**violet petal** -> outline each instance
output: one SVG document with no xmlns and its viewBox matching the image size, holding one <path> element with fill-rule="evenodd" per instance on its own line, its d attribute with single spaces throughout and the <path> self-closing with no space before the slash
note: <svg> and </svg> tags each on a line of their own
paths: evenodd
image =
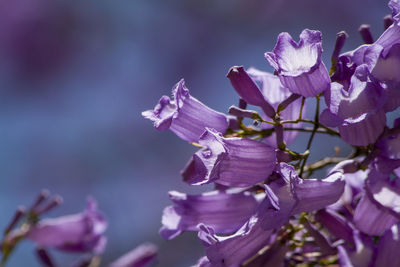
<svg viewBox="0 0 400 267">
<path fill-rule="evenodd" d="M 200 194 L 202 195 L 189 195 L 173 191 L 169 192 L 170 198 L 174 203 L 174 206 L 170 206 L 164 209 L 162 220 L 163 227 L 159 230 L 164 239 L 171 239 L 175 237 L 183 231 L 198 231 L 198 224 L 202 223 L 214 228 L 216 233 L 232 233 L 239 229 L 251 216 L 256 210 L 258 206 L 258 202 L 253 195 L 247 192 L 236 192 L 229 190 L 225 192 L 216 191 Z"/>
<path fill-rule="evenodd" d="M 183 78 L 174 86 L 173 90 L 174 100 L 170 100 L 167 96 L 163 96 L 154 109 L 142 112 L 143 116 L 153 121 L 156 129 L 161 130 L 165 130 L 169 129 L 175 133 L 179 137 L 189 142 L 197 142 L 199 138 L 205 130 L 205 127 L 213 128 L 220 132 L 225 133 L 228 127 L 228 119 L 224 114 L 217 112 L 205 105 L 189 94 L 189 90 L 186 88 Z"/>
<path fill-rule="evenodd" d="M 315 96 L 329 88 L 330 84 L 330 81 L 327 69 L 321 59 L 322 47 L 321 43 L 322 39 L 320 32 L 306 29 L 300 35 L 300 40 L 297 44 L 288 33 L 281 33 L 278 37 L 277 42 L 272 52 L 265 53 L 265 56 L 269 63 L 278 71 L 282 84 L 288 88 L 292 92 L 307 97 Z"/>
<path fill-rule="evenodd" d="M 244 187 L 253 185 L 263 181 L 271 174 L 275 167 L 276 161 L 276 154 L 275 149 L 263 143 L 248 139 L 242 138 L 226 138 L 216 131 L 208 128 L 205 133 L 200 138 L 199 143 L 208 149 L 197 151 L 190 162 L 182 173 L 184 180 L 191 184 L 201 184 L 213 182 L 228 186 Z"/>
</svg>

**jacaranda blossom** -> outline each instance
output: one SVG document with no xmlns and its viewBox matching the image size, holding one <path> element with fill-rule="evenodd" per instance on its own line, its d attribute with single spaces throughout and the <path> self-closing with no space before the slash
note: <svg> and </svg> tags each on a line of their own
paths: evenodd
<svg viewBox="0 0 400 267">
<path fill-rule="evenodd" d="M 244 138 L 226 138 L 216 131 L 208 128 L 197 142 L 206 148 L 195 153 L 182 174 L 185 181 L 191 184 L 203 184 L 213 182 L 227 186 L 245 187 L 254 185 L 267 179 L 274 169 L 276 164 L 276 155 L 275 148 L 269 146 L 264 143 Z"/>
<path fill-rule="evenodd" d="M 204 225 L 200 226 L 199 238 L 201 239 L 206 248 L 206 255 L 212 266 L 237 266 L 242 263 L 256 253 L 265 246 L 271 243 L 271 236 L 273 230 L 266 231 L 261 228 L 260 219 L 256 216 L 252 216 L 235 234 L 228 236 L 220 236 L 216 235 L 213 229 Z"/>
<path fill-rule="evenodd" d="M 306 29 L 300 35 L 300 40 L 297 44 L 288 33 L 281 33 L 278 37 L 277 42 L 272 52 L 265 53 L 265 57 L 271 65 L 277 71 L 283 85 L 289 89 L 293 93 L 308 97 L 316 96 L 329 88 L 330 82 L 328 72 L 321 58 L 322 50 L 322 36 L 320 32 Z"/>
<path fill-rule="evenodd" d="M 171 100 L 168 96 L 163 96 L 153 110 L 144 111 L 142 114 L 145 118 L 152 120 L 156 129 L 161 130 L 165 130 L 169 129 L 182 139 L 191 142 L 197 142 L 198 140 L 205 130 L 205 127 L 213 128 L 222 133 L 225 133 L 228 127 L 228 119 L 224 114 L 214 111 L 190 95 L 183 79 L 174 86 L 172 92 L 174 96 L 174 100 Z"/>
<path fill-rule="evenodd" d="M 198 231 L 198 225 L 202 223 L 212 227 L 218 233 L 231 233 L 237 230 L 251 217 L 258 207 L 258 203 L 254 195 L 247 192 L 236 192 L 231 190 L 229 191 L 216 191 L 200 194 L 202 195 L 188 195 L 173 191 L 169 193 L 170 199 L 174 202 L 174 206 L 169 206 L 164 209 L 162 220 L 163 226 L 160 231 L 161 236 L 165 239 L 172 239 L 184 231 Z"/>
<path fill-rule="evenodd" d="M 279 105 L 285 100 L 289 98 L 292 94 L 289 89 L 283 86 L 278 76 L 272 74 L 267 72 L 264 72 L 254 68 L 247 69 L 247 72 L 254 81 L 260 84 L 261 91 L 264 97 L 273 108 L 276 112 Z M 301 108 L 301 100 L 299 97 L 298 99 L 289 104 L 283 111 L 280 111 L 280 119 L 284 121 L 285 120 L 298 120 Z M 283 136 L 283 140 L 287 145 L 292 143 L 298 135 L 298 131 L 284 131 Z M 276 138 L 276 134 L 274 133 L 269 137 L 264 140 L 271 146 L 277 147 Z M 297 124 L 285 124 L 284 127 L 289 128 L 298 127 L 302 125 L 302 122 Z M 264 123 L 260 125 L 264 129 L 269 129 L 273 127 L 268 124 Z M 305 105 L 303 105 L 303 115 L 306 111 Z M 271 121 L 267 116 L 263 119 Z"/>
<path fill-rule="evenodd" d="M 89 197 L 87 209 L 81 213 L 59 217 L 52 219 L 46 219 L 42 220 L 31 228 L 27 237 L 36 243 L 39 247 L 51 247 L 66 251 L 84 252 L 88 252 L 92 251 L 96 254 L 101 254 L 105 247 L 107 241 L 104 233 L 107 227 L 107 223 L 102 213 L 97 208 L 97 204 L 95 200 Z"/>
<path fill-rule="evenodd" d="M 267 197 L 261 206 L 265 205 L 265 208 L 261 208 L 260 214 L 262 227 L 266 230 L 273 229 L 278 225 L 286 223 L 292 215 L 304 212 L 308 212 L 320 209 L 334 203 L 339 199 L 343 192 L 345 183 L 341 172 L 334 172 L 330 174 L 324 179 L 300 179 L 297 174 L 294 168 L 288 164 L 284 163 L 280 163 L 276 171 L 281 176 L 281 180 L 277 180 L 267 186 Z"/>
<path fill-rule="evenodd" d="M 232 67 L 228 72 L 227 76 L 230 80 L 232 85 L 241 98 L 249 104 L 261 107 L 265 114 L 269 117 L 274 117 L 275 113 L 274 109 L 255 83 L 244 69 L 243 67 Z"/>
<path fill-rule="evenodd" d="M 354 223 L 359 230 L 370 235 L 379 235 L 400 221 L 400 183 L 398 177 L 394 181 L 390 181 L 388 176 L 382 174 L 375 170 L 373 170 L 369 173 L 365 188 L 365 193 L 356 207 L 354 214 Z"/>
<path fill-rule="evenodd" d="M 321 115 L 320 119 L 323 124 L 330 127 L 338 127 L 342 139 L 350 144 L 360 146 L 365 146 L 375 142 L 379 136 L 383 131 L 386 124 L 386 118 L 383 106 L 386 100 L 384 90 L 378 82 L 372 79 L 366 65 L 360 65 L 351 79 L 350 87 L 346 90 L 340 83 L 332 83 L 331 89 L 325 92 L 325 100 L 328 107 Z"/>
</svg>

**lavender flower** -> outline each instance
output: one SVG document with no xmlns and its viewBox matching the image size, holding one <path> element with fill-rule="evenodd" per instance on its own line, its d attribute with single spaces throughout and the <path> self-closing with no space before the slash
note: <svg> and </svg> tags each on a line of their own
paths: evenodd
<svg viewBox="0 0 400 267">
<path fill-rule="evenodd" d="M 354 227 L 347 221 L 345 217 L 344 217 L 332 210 L 328 209 L 322 209 L 317 212 L 315 218 L 334 236 L 342 239 L 350 243 L 354 243 L 353 233 Z"/>
<path fill-rule="evenodd" d="M 275 149 L 263 143 L 248 139 L 242 138 L 226 138 L 214 130 L 207 128 L 205 133 L 200 137 L 199 144 L 207 148 L 196 152 L 182 173 L 184 180 L 191 184 L 203 184 L 213 182 L 224 185 L 242 187 L 250 186 L 263 181 L 271 174 L 275 167 L 276 161 L 276 154 Z"/>
<path fill-rule="evenodd" d="M 249 68 L 247 72 L 253 80 L 260 83 L 261 92 L 270 105 L 272 106 L 274 110 L 278 110 L 278 106 L 284 101 L 289 98 L 292 94 L 289 89 L 282 85 L 280 78 L 272 74 L 258 70 L 254 68 Z M 302 106 L 302 101 L 299 97 L 298 99 L 289 104 L 284 110 L 280 111 L 280 120 L 298 120 L 302 107 L 303 108 L 302 112 L 305 113 L 305 105 Z M 285 131 L 283 134 L 283 140 L 286 144 L 290 144 L 294 141 L 298 134 L 298 131 Z M 276 134 L 274 133 L 265 139 L 268 144 L 274 147 L 279 146 L 276 142 Z M 286 124 L 285 127 L 286 128 L 302 127 L 302 122 L 297 124 Z M 273 128 L 269 125 L 264 123 L 260 126 L 264 129 L 268 129 Z M 267 120 L 269 118 L 263 118 Z"/>
<path fill-rule="evenodd" d="M 206 248 L 206 254 L 212 266 L 237 266 L 249 258 L 271 242 L 270 238 L 273 230 L 266 231 L 261 228 L 260 219 L 256 216 L 252 216 L 235 234 L 228 236 L 220 236 L 216 235 L 213 229 L 204 225 L 200 226 L 199 238 L 201 239 Z"/>
<path fill-rule="evenodd" d="M 247 72 L 241 67 L 232 67 L 228 72 L 227 76 L 230 80 L 232 85 L 241 98 L 249 104 L 261 107 L 266 115 L 272 119 L 275 115 L 275 111 L 274 109 L 255 83 L 251 78 Z"/>
<path fill-rule="evenodd" d="M 343 173 L 339 172 L 330 173 L 326 179 L 300 179 L 293 167 L 285 163 L 280 163 L 279 167 L 277 170 L 283 180 L 275 182 L 266 187 L 267 197 L 261 205 L 261 216 L 262 226 L 265 230 L 272 229 L 287 222 L 290 216 L 303 212 L 308 212 L 320 209 L 336 202 L 342 194 L 344 189 Z"/>
<path fill-rule="evenodd" d="M 395 224 L 399 222 L 400 218 L 400 183 L 398 178 L 391 183 L 388 178 L 383 175 L 376 170 L 372 170 L 369 174 L 365 189 L 365 193 L 358 204 L 354 214 L 354 223 L 359 230 L 370 235 L 377 235 L 381 234 Z"/>
<path fill-rule="evenodd" d="M 342 139 L 350 144 L 360 146 L 365 146 L 375 142 L 384 129 L 386 122 L 385 112 L 382 107 L 386 99 L 382 88 L 379 83 L 371 79 L 368 68 L 364 65 L 357 68 L 356 72 L 352 77 L 348 90 L 344 89 L 343 85 L 337 83 L 333 83 L 330 89 L 325 94 L 325 100 L 328 107 L 321 115 L 320 119 L 323 124 L 330 127 L 338 127 Z"/>
<path fill-rule="evenodd" d="M 398 254 L 400 247 L 399 225 L 395 225 L 389 229 L 384 233 L 380 239 L 377 247 L 375 252 L 376 254 L 375 259 L 374 266 L 378 267 L 379 266 L 400 266 L 400 258 Z"/>
<path fill-rule="evenodd" d="M 97 209 L 97 205 L 94 199 L 90 198 L 88 200 L 88 207 L 84 212 L 77 214 L 60 217 L 52 219 L 48 219 L 42 220 L 31 228 L 27 236 L 39 246 L 44 247 L 53 247 L 61 250 L 68 251 L 85 252 L 92 251 L 96 254 L 101 254 L 105 248 L 106 240 L 104 233 L 107 227 L 107 223 L 103 215 Z"/>
<path fill-rule="evenodd" d="M 375 168 L 379 170 L 379 172 L 389 174 L 396 169 L 400 167 L 400 118 L 395 120 L 393 128 L 385 131 L 384 135 L 379 139 L 375 145 L 378 150 L 379 148 L 379 153 L 375 160 Z"/>
<path fill-rule="evenodd" d="M 300 40 L 297 44 L 288 33 L 281 33 L 278 37 L 277 42 L 272 52 L 268 52 L 264 55 L 271 65 L 277 71 L 283 85 L 289 89 L 293 93 L 308 97 L 315 96 L 323 92 L 329 88 L 330 84 L 329 76 L 326 68 L 321 59 L 322 49 L 322 36 L 320 32 L 306 29 L 300 35 Z"/>
<path fill-rule="evenodd" d="M 163 96 L 153 110 L 144 111 L 142 114 L 145 118 L 152 120 L 156 129 L 159 130 L 165 130 L 169 129 L 175 133 L 179 137 L 189 142 L 197 142 L 198 140 L 205 130 L 205 127 L 213 128 L 224 134 L 228 127 L 228 119 L 224 114 L 214 111 L 190 95 L 183 79 L 174 86 L 173 90 L 174 100 L 171 100 L 168 96 Z"/>
<path fill-rule="evenodd" d="M 358 66 L 365 65 L 374 78 L 380 82 L 385 89 L 386 100 L 383 106 L 384 112 L 389 112 L 397 109 L 400 105 L 400 81 L 399 77 L 400 61 L 400 27 L 398 15 L 399 11 L 398 4 L 396 1 L 390 1 L 389 6 L 392 10 L 394 22 L 377 40 L 371 44 L 363 45 L 352 51 L 340 55 L 336 67 L 336 71 L 332 77 L 334 81 L 337 81 L 344 85 L 345 90 L 346 90 L 355 71 Z"/>
<path fill-rule="evenodd" d="M 197 231 L 200 223 L 210 226 L 218 233 L 231 233 L 236 231 L 245 222 L 249 219 L 256 210 L 258 206 L 258 202 L 254 196 L 248 192 L 236 192 L 231 190 L 226 192 L 220 191 L 215 191 L 206 193 L 199 195 L 188 195 L 176 192 L 169 192 L 170 199 L 176 204 L 173 206 L 169 206 L 164 209 L 162 220 L 163 226 L 160 231 L 161 236 L 166 239 L 172 239 L 184 231 Z"/>
</svg>

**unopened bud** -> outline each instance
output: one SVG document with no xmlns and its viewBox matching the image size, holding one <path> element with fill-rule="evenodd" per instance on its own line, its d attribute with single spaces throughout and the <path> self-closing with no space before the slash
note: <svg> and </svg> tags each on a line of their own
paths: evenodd
<svg viewBox="0 0 400 267">
<path fill-rule="evenodd" d="M 372 44 L 374 42 L 373 39 L 372 34 L 370 30 L 370 25 L 364 24 L 360 26 L 359 31 L 360 34 L 365 44 Z"/>
<path fill-rule="evenodd" d="M 388 15 L 384 17 L 384 30 L 385 30 L 390 27 L 393 23 L 393 19 L 391 15 Z"/>
<path fill-rule="evenodd" d="M 26 214 L 26 210 L 25 207 L 21 206 L 19 207 L 18 207 L 12 219 L 4 231 L 4 234 L 7 235 L 18 223 L 22 217 Z"/>
<path fill-rule="evenodd" d="M 44 266 L 49 267 L 55 267 L 55 265 L 48 252 L 43 248 L 36 248 L 36 253 L 39 260 Z"/>
<path fill-rule="evenodd" d="M 48 212 L 54 208 L 58 206 L 63 203 L 63 198 L 61 196 L 55 195 L 52 200 L 46 205 L 40 209 L 35 210 L 35 212 L 37 215 L 41 215 Z"/>
</svg>

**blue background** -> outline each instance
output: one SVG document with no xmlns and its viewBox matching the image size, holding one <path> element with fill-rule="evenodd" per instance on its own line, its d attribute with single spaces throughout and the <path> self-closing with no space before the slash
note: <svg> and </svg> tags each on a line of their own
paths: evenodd
<svg viewBox="0 0 400 267">
<path fill-rule="evenodd" d="M 323 34 L 324 60 L 328 67 L 337 31 L 346 30 L 350 36 L 344 49 L 353 49 L 362 43 L 356 29 L 363 23 L 371 24 L 375 39 L 383 29 L 382 17 L 390 12 L 385 1 L 359 0 L 300 0 L 296 1 L 274 0 L 177 0 L 165 1 L 139 0 L 103 1 L 7 0 L 0 5 L 0 228 L 4 228 L 18 204 L 29 205 L 41 188 L 45 188 L 64 197 L 64 204 L 50 213 L 50 217 L 79 212 L 84 209 L 87 194 L 96 198 L 109 223 L 107 234 L 109 240 L 103 263 L 110 262 L 123 253 L 146 241 L 154 242 L 160 247 L 159 266 L 189 266 L 205 253 L 195 233 L 186 233 L 172 241 L 163 241 L 158 234 L 163 207 L 170 204 L 167 193 L 170 189 L 190 193 L 205 191 L 211 187 L 192 188 L 181 181 L 179 172 L 196 149 L 169 132 L 158 132 L 140 114 L 143 110 L 152 109 L 162 95 L 170 95 L 172 86 L 181 78 L 185 79 L 191 94 L 214 109 L 225 113 L 229 106 L 237 103 L 238 98 L 225 75 L 232 65 L 253 66 L 263 70 L 272 70 L 263 56 L 264 52 L 271 51 L 280 32 L 287 31 L 297 40 L 301 31 L 306 28 L 321 30 Z M 11 257 L 8 266 L 39 266 L 32 251 L 34 245 L 24 241 Z M 332 138 L 317 138 L 313 151 L 315 160 L 320 155 L 334 155 L 333 147 L 344 143 Z M 79 255 L 66 255 L 51 251 L 61 266 L 69 266 Z M 309 136 L 301 136 L 293 146 L 301 152 L 304 148 L 304 140 Z M 350 150 L 342 148 L 343 156 Z"/>
</svg>

